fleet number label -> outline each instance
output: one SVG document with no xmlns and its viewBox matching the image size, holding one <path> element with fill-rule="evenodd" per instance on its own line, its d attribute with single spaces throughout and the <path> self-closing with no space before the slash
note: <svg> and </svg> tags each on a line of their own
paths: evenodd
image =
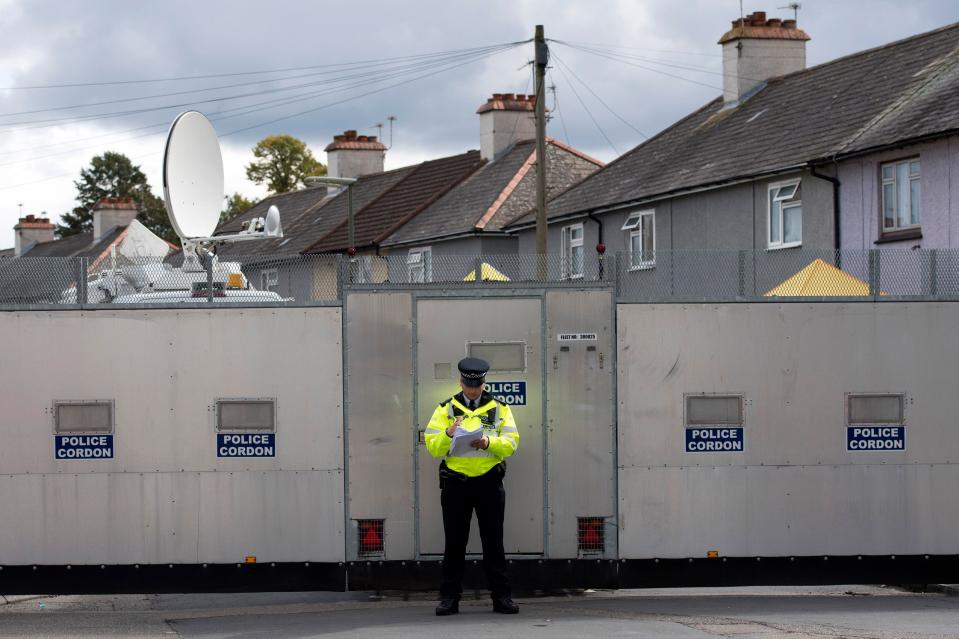
<svg viewBox="0 0 959 639">
<path fill-rule="evenodd" d="M 60 459 L 113 459 L 113 434 L 106 435 L 55 435 L 55 458 Z"/>
<path fill-rule="evenodd" d="M 576 332 L 578 333 L 558 333 L 558 342 L 579 341 L 595 341 L 598 339 L 596 333 Z"/>
<path fill-rule="evenodd" d="M 905 426 L 898 425 L 896 426 L 847 426 L 847 451 L 905 451 Z"/>
<path fill-rule="evenodd" d="M 226 458 L 271 457 L 275 457 L 275 433 L 239 434 L 217 433 L 217 457 Z"/>
<path fill-rule="evenodd" d="M 512 406 L 524 406 L 527 404 L 526 381 L 506 381 L 504 382 L 486 382 L 486 389 L 493 397 L 505 404 Z"/>
<path fill-rule="evenodd" d="M 717 427 L 707 426 L 705 427 L 686 427 L 685 452 L 742 452 L 744 448 L 743 427 Z"/>
</svg>

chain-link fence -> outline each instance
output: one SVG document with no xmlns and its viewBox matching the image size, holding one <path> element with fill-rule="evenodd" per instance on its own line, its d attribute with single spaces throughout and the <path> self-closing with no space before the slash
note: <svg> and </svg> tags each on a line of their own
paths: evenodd
<svg viewBox="0 0 959 639">
<path fill-rule="evenodd" d="M 698 251 L 663 251 L 643 253 L 641 261 L 628 253 L 609 255 L 540 256 L 525 254 L 473 256 L 437 255 L 423 251 L 380 256 L 298 255 L 287 257 L 231 257 L 209 261 L 185 259 L 182 253 L 163 259 L 110 256 L 92 263 L 88 258 L 0 258 L 0 308 L 21 308 L 33 306 L 84 307 L 99 305 L 175 306 L 191 305 L 300 306 L 338 304 L 344 288 L 355 290 L 411 289 L 450 290 L 490 289 L 515 290 L 549 287 L 614 287 L 619 301 L 644 303 L 808 300 L 833 299 L 866 300 L 959 299 L 959 250 L 782 250 Z"/>
<path fill-rule="evenodd" d="M 119 305 L 177 306 L 211 304 L 228 304 L 285 306 L 320 305 L 338 302 L 338 257 L 333 255 L 311 255 L 282 258 L 231 256 L 227 259 L 196 259 L 180 253 L 164 258 L 130 258 L 117 254 L 95 261 L 80 257 L 62 258 L 0 258 L 0 307 Z"/>
<path fill-rule="evenodd" d="M 638 265 L 631 262 L 629 254 L 621 254 L 616 258 L 618 300 L 630 302 L 685 302 L 778 301 L 785 299 L 830 299 L 843 298 L 852 300 L 959 299 L 959 251 L 951 249 L 927 250 L 830 250 L 787 249 L 783 250 L 701 251 L 659 251 L 647 261 Z"/>
</svg>

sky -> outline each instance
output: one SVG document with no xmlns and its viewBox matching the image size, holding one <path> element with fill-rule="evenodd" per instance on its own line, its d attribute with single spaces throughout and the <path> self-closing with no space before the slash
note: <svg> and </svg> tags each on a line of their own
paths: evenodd
<svg viewBox="0 0 959 639">
<path fill-rule="evenodd" d="M 548 134 L 608 162 L 720 94 L 722 67 L 718 40 L 740 13 L 739 0 L 409 0 L 405 2 L 249 1 L 0 0 L 0 249 L 13 245 L 13 227 L 20 215 L 45 213 L 55 220 L 75 205 L 75 181 L 93 156 L 109 150 L 125 153 L 145 171 L 155 194 L 162 196 L 162 154 L 167 128 L 178 112 L 194 107 L 211 117 L 222 141 L 226 191 L 257 200 L 266 190 L 246 180 L 244 168 L 257 141 L 270 134 L 290 134 L 305 141 L 320 161 L 326 161 L 323 149 L 335 134 L 351 128 L 375 136 L 390 115 L 395 117 L 387 169 L 480 147 L 477 110 L 491 93 L 531 93 L 532 44 L 491 48 L 531 38 L 535 25 L 543 23 L 551 52 Z M 806 48 L 809 66 L 959 21 L 959 2 L 952 0 L 802 0 L 798 25 L 812 37 Z M 766 10 L 769 17 L 793 17 L 784 0 L 768 3 L 743 0 L 743 11 Z"/>
</svg>

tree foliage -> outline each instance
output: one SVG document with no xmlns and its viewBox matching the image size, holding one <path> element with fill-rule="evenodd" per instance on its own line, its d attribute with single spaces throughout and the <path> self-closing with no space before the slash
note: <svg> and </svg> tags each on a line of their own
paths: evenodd
<svg viewBox="0 0 959 639">
<path fill-rule="evenodd" d="M 177 241 L 177 236 L 169 222 L 163 201 L 153 193 L 145 175 L 140 168 L 122 153 L 109 152 L 93 157 L 88 167 L 81 169 L 80 177 L 74 184 L 77 190 L 76 205 L 72 211 L 63 214 L 56 230 L 60 237 L 92 230 L 93 222 L 92 208 L 103 197 L 133 197 L 139 211 L 137 219 L 159 236 L 169 241 Z"/>
<path fill-rule="evenodd" d="M 248 199 L 238 192 L 234 192 L 232 195 L 224 197 L 225 201 L 225 205 L 220 215 L 219 224 L 223 224 L 248 210 L 254 205 L 254 201 Z"/>
<path fill-rule="evenodd" d="M 302 185 L 305 177 L 326 174 L 326 167 L 316 159 L 303 141 L 288 135 L 273 135 L 260 140 L 253 149 L 255 160 L 246 166 L 246 177 L 256 184 L 265 184 L 271 194 L 288 192 Z"/>
</svg>

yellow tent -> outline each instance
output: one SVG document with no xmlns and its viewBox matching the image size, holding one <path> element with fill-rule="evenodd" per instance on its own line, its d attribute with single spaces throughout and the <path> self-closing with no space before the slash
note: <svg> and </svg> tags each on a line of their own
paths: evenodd
<svg viewBox="0 0 959 639">
<path fill-rule="evenodd" d="M 820 259 L 816 259 L 798 272 L 764 294 L 765 297 L 847 297 L 866 296 L 870 295 L 869 284 L 865 281 L 851 275 Z"/>
<path fill-rule="evenodd" d="M 481 266 L 481 275 L 482 281 L 510 281 L 509 277 L 487 263 L 483 262 Z M 476 277 L 476 271 L 474 268 L 464 279 L 464 281 L 475 281 Z"/>
</svg>

